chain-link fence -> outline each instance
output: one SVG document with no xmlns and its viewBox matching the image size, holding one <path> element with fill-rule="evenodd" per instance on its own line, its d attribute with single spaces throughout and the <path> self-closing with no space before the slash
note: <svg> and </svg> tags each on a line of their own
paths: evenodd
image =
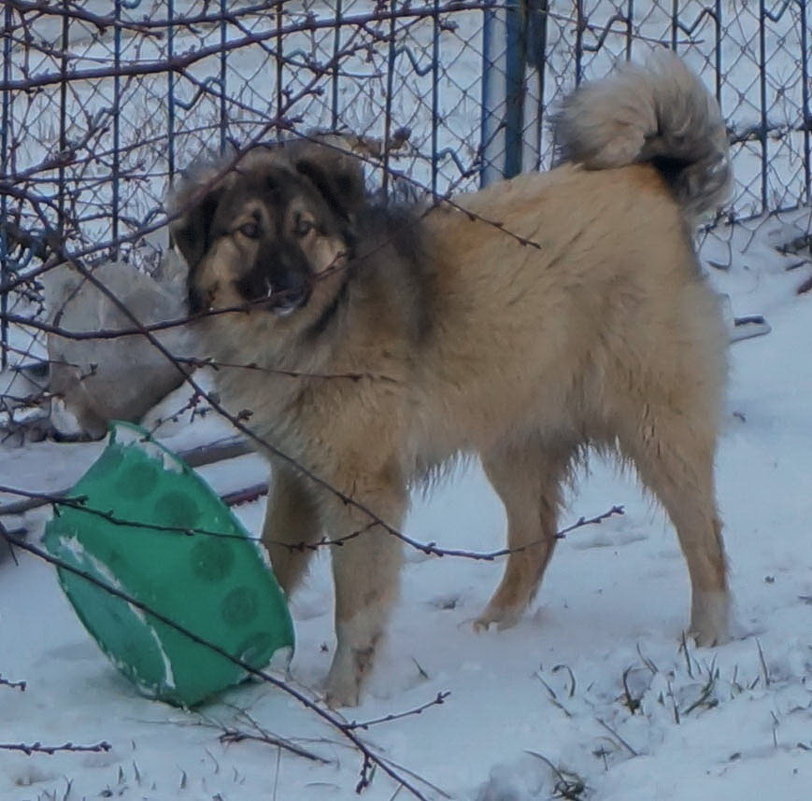
<svg viewBox="0 0 812 801">
<path fill-rule="evenodd" d="M 123 259 L 148 267 L 163 246 L 163 199 L 173 174 L 198 154 L 319 128 L 350 130 L 377 142 L 383 185 L 400 173 L 432 193 L 468 190 L 497 175 L 550 166 L 554 149 L 546 123 L 559 98 L 581 80 L 606 73 L 618 58 L 635 57 L 659 43 L 676 48 L 715 90 L 731 128 L 737 184 L 727 219 L 737 220 L 810 202 L 810 23 L 806 0 L 664 0 L 642 3 L 629 0 L 507 0 L 503 2 L 377 0 L 114 0 L 5 0 L 2 11 L 3 63 L 0 97 L 2 160 L 0 164 L 0 250 L 3 358 L 9 358 L 9 321 L 39 312 L 38 273 L 62 259 Z"/>
</svg>

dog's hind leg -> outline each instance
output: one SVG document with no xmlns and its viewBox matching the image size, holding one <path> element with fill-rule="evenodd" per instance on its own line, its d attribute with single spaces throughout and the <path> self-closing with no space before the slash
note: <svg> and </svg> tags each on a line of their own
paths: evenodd
<svg viewBox="0 0 812 801">
<path fill-rule="evenodd" d="M 486 630 L 492 623 L 501 629 L 514 625 L 536 593 L 556 543 L 557 515 L 561 500 L 561 486 L 569 471 L 575 450 L 570 444 L 532 441 L 528 443 L 504 445 L 482 455 L 483 467 L 492 485 L 504 503 L 508 524 L 508 547 L 510 551 L 501 582 L 485 609 L 474 623 L 475 630 Z"/>
<path fill-rule="evenodd" d="M 274 464 L 271 485 L 262 536 L 263 543 L 269 552 L 274 573 L 283 590 L 288 594 L 293 591 L 304 572 L 313 551 L 312 545 L 319 539 L 322 529 L 318 510 L 312 491 L 306 486 L 306 480 L 285 465 Z"/>
<path fill-rule="evenodd" d="M 715 416 L 701 414 L 695 409 L 688 415 L 667 408 L 645 405 L 633 428 L 620 435 L 621 451 L 635 463 L 642 482 L 655 494 L 666 510 L 675 526 L 688 567 L 692 588 L 691 632 L 700 646 L 720 644 L 729 639 L 729 596 L 727 581 L 727 569 L 719 517 L 716 509 L 713 471 L 715 444 L 715 429 L 709 421 Z"/>
<path fill-rule="evenodd" d="M 326 520 L 331 537 L 343 543 L 331 547 L 335 592 L 336 650 L 326 683 L 326 700 L 331 707 L 357 706 L 363 680 L 372 669 L 376 651 L 398 591 L 402 552 L 400 540 L 359 508 L 336 497 L 325 498 Z M 362 505 L 395 530 L 399 530 L 407 506 L 408 498 L 405 481 L 400 479 L 397 468 L 380 471 L 359 472 L 349 481 L 335 482 L 333 486 L 346 488 L 346 494 Z"/>
</svg>

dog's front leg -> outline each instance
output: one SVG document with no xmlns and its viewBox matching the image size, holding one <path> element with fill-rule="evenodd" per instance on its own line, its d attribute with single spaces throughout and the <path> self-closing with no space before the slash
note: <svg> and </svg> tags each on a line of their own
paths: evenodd
<svg viewBox="0 0 812 801">
<path fill-rule="evenodd" d="M 333 496 L 326 501 L 328 528 L 337 544 L 331 546 L 335 593 L 335 619 L 337 646 L 326 684 L 326 700 L 331 707 L 358 705 L 362 681 L 372 668 L 376 649 L 382 636 L 390 610 L 397 596 L 402 549 L 400 540 L 354 504 Z M 406 509 L 408 496 L 406 486 L 399 469 L 388 468 L 355 475 L 350 483 L 342 482 L 336 487 L 352 487 L 346 494 L 393 529 L 399 530 Z"/>
</svg>

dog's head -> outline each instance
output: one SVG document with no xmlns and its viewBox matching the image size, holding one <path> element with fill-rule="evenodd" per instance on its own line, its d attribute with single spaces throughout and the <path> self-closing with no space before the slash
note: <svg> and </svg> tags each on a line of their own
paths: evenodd
<svg viewBox="0 0 812 801">
<path fill-rule="evenodd" d="M 177 216 L 171 227 L 172 239 L 189 266 L 188 291 L 191 313 L 237 307 L 284 317 L 296 315 L 309 319 L 317 316 L 332 301 L 337 287 L 345 281 L 344 269 L 352 253 L 356 217 L 364 202 L 364 182 L 359 160 L 341 147 L 340 139 L 317 142 L 297 141 L 271 147 L 258 147 L 249 151 L 230 167 L 210 167 L 184 180 L 172 200 Z"/>
</svg>

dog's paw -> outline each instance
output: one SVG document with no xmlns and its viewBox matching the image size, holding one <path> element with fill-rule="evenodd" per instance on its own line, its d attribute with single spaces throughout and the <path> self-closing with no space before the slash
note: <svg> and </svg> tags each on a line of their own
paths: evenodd
<svg viewBox="0 0 812 801">
<path fill-rule="evenodd" d="M 730 599 L 727 593 L 719 592 L 698 593 L 694 600 L 691 619 L 690 633 L 698 647 L 710 647 L 723 645 L 730 641 Z"/>
<path fill-rule="evenodd" d="M 480 617 L 470 622 L 475 633 L 480 634 L 484 633 L 488 631 L 493 622 L 483 617 Z"/>
<path fill-rule="evenodd" d="M 352 676 L 341 676 L 333 675 L 332 671 L 328 677 L 325 688 L 325 702 L 331 709 L 335 709 L 358 706 L 360 701 L 360 682 Z"/>
<path fill-rule="evenodd" d="M 476 633 L 482 633 L 487 632 L 493 625 L 499 631 L 507 629 L 515 626 L 521 615 L 521 610 L 517 610 L 510 608 L 499 607 L 489 604 L 480 616 L 475 619 L 472 624 L 473 628 Z"/>
<path fill-rule="evenodd" d="M 731 641 L 731 637 L 728 631 L 718 631 L 714 629 L 702 629 L 693 625 L 688 633 L 693 639 L 697 647 L 714 647 L 724 645 Z"/>
<path fill-rule="evenodd" d="M 342 707 L 353 707 L 358 706 L 360 699 L 360 690 L 363 671 L 357 655 L 351 648 L 343 647 L 339 644 L 327 677 L 325 687 L 325 699 L 328 706 L 334 709 Z"/>
</svg>

